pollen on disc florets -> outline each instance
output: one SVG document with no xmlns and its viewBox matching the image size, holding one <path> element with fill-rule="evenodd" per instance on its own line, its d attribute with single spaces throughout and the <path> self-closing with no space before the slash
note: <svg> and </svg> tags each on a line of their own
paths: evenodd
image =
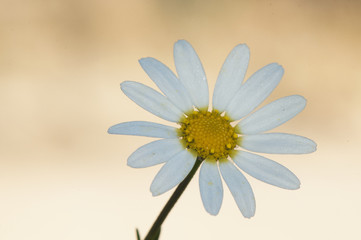
<svg viewBox="0 0 361 240">
<path fill-rule="evenodd" d="M 235 128 L 231 126 L 229 118 L 226 116 L 222 116 L 216 109 L 211 112 L 207 111 L 195 111 L 192 113 L 187 115 L 180 123 L 181 126 L 179 130 L 179 134 L 187 149 L 191 149 L 196 151 L 198 156 L 202 157 L 203 159 L 208 158 L 218 159 L 223 158 L 227 158 L 232 150 L 236 147 L 241 139 L 236 132 Z"/>
</svg>

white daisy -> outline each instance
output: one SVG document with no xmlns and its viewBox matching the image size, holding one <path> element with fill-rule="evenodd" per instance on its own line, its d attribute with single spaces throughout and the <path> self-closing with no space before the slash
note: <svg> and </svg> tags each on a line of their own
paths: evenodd
<svg viewBox="0 0 361 240">
<path fill-rule="evenodd" d="M 218 77 L 213 94 L 213 107 L 210 111 L 208 86 L 205 74 L 200 60 L 191 45 L 186 40 L 180 40 L 174 44 L 174 58 L 178 77 L 165 65 L 153 58 L 144 58 L 140 60 L 141 66 L 163 93 L 162 94 L 140 83 L 125 80 L 121 85 L 122 91 L 139 106 L 161 118 L 179 124 L 179 129 L 151 122 L 140 121 L 120 123 L 109 128 L 108 133 L 112 134 L 133 135 L 161 138 L 137 149 L 128 159 L 128 165 L 135 168 L 142 168 L 165 163 L 152 182 L 150 189 L 154 196 L 162 194 L 179 184 L 187 175 L 195 163 L 197 156 L 204 159 L 200 169 L 199 184 L 202 201 L 206 211 L 213 215 L 218 215 L 223 199 L 223 190 L 221 176 L 230 190 L 243 216 L 249 218 L 255 215 L 255 199 L 250 185 L 240 170 L 264 182 L 286 189 L 299 189 L 300 180 L 287 168 L 269 159 L 249 152 L 280 154 L 302 154 L 314 152 L 316 148 L 316 143 L 306 137 L 283 133 L 263 133 L 288 121 L 304 109 L 307 101 L 302 96 L 294 95 L 281 98 L 253 112 L 271 93 L 281 80 L 284 71 L 281 65 L 272 63 L 255 72 L 248 80 L 242 83 L 248 66 L 249 58 L 249 48 L 244 44 L 237 45 L 230 53 L 224 63 Z"/>
</svg>

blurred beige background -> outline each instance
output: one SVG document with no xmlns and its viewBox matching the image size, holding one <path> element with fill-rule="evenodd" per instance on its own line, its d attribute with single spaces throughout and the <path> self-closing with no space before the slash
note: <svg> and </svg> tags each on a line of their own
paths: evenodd
<svg viewBox="0 0 361 240">
<path fill-rule="evenodd" d="M 247 43 L 251 50 L 251 59 L 247 76 L 268 63 L 277 62 L 284 66 L 285 74 L 279 86 L 266 102 L 291 94 L 299 94 L 308 98 L 308 106 L 299 116 L 275 130 L 307 136 L 318 143 L 318 152 L 308 155 L 270 157 L 290 168 L 301 179 L 301 190 L 289 191 L 270 186 L 248 177 L 253 187 L 257 203 L 256 216 L 250 220 L 243 218 L 226 187 L 221 213 L 215 217 L 206 214 L 201 202 L 198 186 L 198 176 L 193 180 L 165 222 L 161 239 L 361 239 L 360 227 L 361 204 L 360 117 L 361 89 L 361 1 L 237 1 L 147 0 L 139 1 L 29 0 L 0 0 L 0 194 L 0 240 L 21 240 L 135 239 L 135 227 L 139 228 L 143 238 L 172 192 L 153 198 L 148 188 L 159 167 L 138 170 L 126 167 L 126 159 L 136 148 L 151 140 L 147 138 L 107 135 L 108 127 L 119 122 L 135 120 L 145 120 L 166 123 L 140 108 L 124 96 L 118 84 L 125 80 L 134 80 L 155 87 L 139 66 L 138 59 L 149 56 L 155 57 L 174 69 L 172 50 L 174 42 L 180 39 L 187 39 L 197 51 L 202 61 L 212 90 L 220 68 L 229 51 L 238 43 Z"/>
</svg>

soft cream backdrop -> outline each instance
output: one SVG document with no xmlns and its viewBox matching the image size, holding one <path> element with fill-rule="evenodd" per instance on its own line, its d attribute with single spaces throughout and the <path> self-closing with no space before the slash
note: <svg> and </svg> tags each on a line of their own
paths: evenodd
<svg viewBox="0 0 361 240">
<path fill-rule="evenodd" d="M 255 193 L 257 204 L 256 216 L 250 220 L 242 218 L 227 188 L 220 214 L 216 217 L 208 215 L 202 207 L 196 176 L 165 222 L 161 239 L 360 239 L 361 194 L 360 190 L 361 176 L 360 148 L 361 58 L 361 5 L 359 1 L 200 1 L 145 0 L 141 1 L 29 0 L 0 0 L 0 240 L 56 240 L 135 239 L 134 230 L 136 226 L 144 236 L 171 193 L 154 198 L 149 191 L 149 186 L 159 167 L 136 170 L 126 166 L 126 158 L 138 147 L 151 140 L 147 138 L 109 135 L 105 132 L 110 125 L 125 121 L 138 120 L 163 121 L 143 110 L 126 98 L 119 88 L 119 82 L 133 79 L 154 87 L 137 62 L 139 58 L 149 56 L 155 57 L 174 69 L 172 52 L 173 44 L 177 39 L 188 39 L 197 51 L 203 63 L 212 90 L 219 70 L 227 54 L 237 43 L 247 43 L 251 50 L 251 59 L 247 76 L 270 62 L 278 62 L 284 66 L 285 74 L 279 86 L 267 101 L 291 94 L 300 94 L 308 98 L 308 107 L 299 116 L 276 130 L 299 134 L 314 139 L 318 144 L 318 151 L 311 155 L 271 157 L 295 172 L 303 184 L 299 191 L 282 190 L 249 178 Z"/>
</svg>

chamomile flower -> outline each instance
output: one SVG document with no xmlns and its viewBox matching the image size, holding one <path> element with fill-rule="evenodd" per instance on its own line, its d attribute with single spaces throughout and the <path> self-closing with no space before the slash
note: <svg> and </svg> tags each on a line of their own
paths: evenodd
<svg viewBox="0 0 361 240">
<path fill-rule="evenodd" d="M 310 153 L 316 150 L 316 143 L 309 139 L 298 135 L 282 133 L 264 133 L 288 121 L 304 109 L 307 101 L 302 96 L 294 95 L 281 98 L 259 109 L 254 111 L 271 93 L 279 83 L 284 73 L 282 66 L 272 63 L 255 72 L 247 81 L 243 82 L 249 62 L 249 48 L 244 44 L 237 45 L 230 53 L 224 63 L 217 79 L 213 95 L 212 108 L 210 107 L 208 85 L 201 62 L 191 45 L 186 40 L 180 40 L 174 44 L 174 58 L 177 76 L 164 64 L 153 58 L 144 58 L 140 60 L 141 66 L 158 87 L 163 94 L 140 83 L 129 81 L 121 82 L 121 89 L 128 97 L 141 107 L 159 117 L 178 124 L 178 128 L 142 121 L 120 123 L 109 128 L 108 133 L 112 134 L 133 135 L 161 138 L 138 148 L 128 159 L 128 165 L 135 168 L 142 168 L 165 163 L 155 177 L 150 188 L 154 197 L 171 189 L 180 183 L 192 169 L 197 157 L 203 160 L 199 175 L 199 185 L 201 197 L 206 211 L 213 215 L 217 215 L 222 204 L 223 194 L 222 178 L 230 190 L 243 216 L 249 218 L 255 215 L 255 200 L 252 188 L 242 172 L 269 184 L 286 189 L 299 189 L 300 180 L 287 168 L 267 158 L 250 152 L 278 154 L 301 154 Z"/>
</svg>

